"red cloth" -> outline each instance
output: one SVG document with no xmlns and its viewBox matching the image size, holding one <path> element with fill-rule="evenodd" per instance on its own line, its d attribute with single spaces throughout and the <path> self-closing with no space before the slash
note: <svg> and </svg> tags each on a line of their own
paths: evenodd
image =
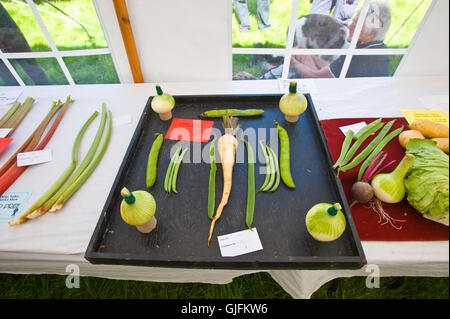
<svg viewBox="0 0 450 319">
<path fill-rule="evenodd" d="M 351 211 L 360 239 L 364 241 L 444 241 L 449 239 L 449 227 L 424 218 L 419 212 L 410 206 L 405 198 L 401 203 L 395 204 L 383 204 L 384 209 L 391 217 L 401 220 L 405 222 L 395 222 L 395 226 L 401 226 L 400 231 L 388 224 L 379 223 L 379 216 L 367 205 L 357 204 L 352 207 Z M 350 119 L 340 119 L 324 120 L 320 121 L 327 141 L 333 162 L 337 160 L 340 154 L 342 143 L 345 137 L 338 127 L 340 127 L 353 124 L 364 121 L 368 124 L 377 118 L 352 118 Z M 351 204 L 350 190 L 357 177 L 360 165 L 356 166 L 358 167 L 344 173 L 340 172 L 339 178 L 342 184 L 349 204 Z M 397 160 L 396 165 L 404 157 L 404 151 L 398 142 L 398 139 L 393 139 L 384 149 L 388 154 L 385 164 L 393 160 Z M 408 130 L 408 124 L 404 118 L 384 118 L 383 123 L 395 119 L 397 119 L 390 131 L 403 125 Z M 371 141 L 374 137 L 369 137 L 363 144 L 357 153 Z"/>
</svg>

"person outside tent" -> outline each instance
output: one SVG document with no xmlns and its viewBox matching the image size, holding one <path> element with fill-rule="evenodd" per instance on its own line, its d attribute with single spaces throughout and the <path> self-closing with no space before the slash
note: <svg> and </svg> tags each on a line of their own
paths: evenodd
<svg viewBox="0 0 450 319">
<path fill-rule="evenodd" d="M 333 10 L 332 16 L 336 19 L 343 24 L 347 25 L 352 18 L 359 4 L 359 0 L 311 0 L 310 14 L 321 14 L 330 15 Z"/>
<path fill-rule="evenodd" d="M 239 22 L 239 26 L 240 32 L 248 32 L 250 29 L 250 20 L 248 7 L 247 0 L 234 0 L 234 6 L 237 17 Z M 271 24 L 269 23 L 270 9 L 270 0 L 257 0 L 257 18 L 258 26 L 261 31 L 269 30 L 271 28 Z"/>
<path fill-rule="evenodd" d="M 366 18 L 357 43 L 357 49 L 366 49 L 387 48 L 383 42 L 391 22 L 391 12 L 389 6 L 381 2 L 374 2 L 370 4 Z M 329 63 L 315 56 L 303 55 L 296 55 L 291 57 L 291 68 L 294 69 L 301 78 L 334 78 L 339 77 L 341 71 L 345 60 L 345 56 L 340 57 L 331 63 Z M 372 77 L 389 76 L 390 64 L 390 55 L 377 55 L 354 55 L 348 68 L 347 77 Z M 358 12 L 349 28 L 350 31 L 348 41 L 351 42 L 353 37 L 356 26 L 360 13 Z"/>
</svg>

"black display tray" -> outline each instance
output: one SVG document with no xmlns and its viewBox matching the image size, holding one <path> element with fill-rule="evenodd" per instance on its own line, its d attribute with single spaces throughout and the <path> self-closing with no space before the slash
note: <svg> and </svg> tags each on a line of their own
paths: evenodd
<svg viewBox="0 0 450 319">
<path fill-rule="evenodd" d="M 232 108 L 258 108 L 266 110 L 262 116 L 243 118 L 238 119 L 243 129 L 255 128 L 258 133 L 257 138 L 247 137 L 257 156 L 255 168 L 257 190 L 266 177 L 259 169 L 266 166 L 256 140 L 264 139 L 269 143 L 275 134 L 274 118 L 286 129 L 290 137 L 292 174 L 297 187 L 293 190 L 286 187 L 282 182 L 275 193 L 257 192 L 253 225 L 257 230 L 264 249 L 235 257 L 222 257 L 217 238 L 219 236 L 247 229 L 245 222 L 247 191 L 247 162 L 236 163 L 233 172 L 233 183 L 229 201 L 215 227 L 210 247 L 207 242 L 211 222 L 207 215 L 208 185 L 210 166 L 208 162 L 192 163 L 194 152 L 188 152 L 185 159 L 190 161 L 182 164 L 179 173 L 177 187 L 179 194 L 168 194 L 163 190 L 164 178 L 169 162 L 171 148 L 179 141 L 165 139 L 159 155 L 157 181 L 151 189 L 146 188 L 145 177 L 148 154 L 157 132 L 166 133 L 172 121 L 161 121 L 151 108 L 149 98 L 123 160 L 85 254 L 87 261 L 96 264 L 105 264 L 200 268 L 243 269 L 359 269 L 366 263 L 365 257 L 342 186 L 331 167 L 332 161 L 311 97 L 307 95 L 309 107 L 296 124 L 286 122 L 278 107 L 280 95 L 229 95 L 175 96 L 176 106 L 173 112 L 174 118 L 197 119 L 199 114 L 209 109 Z M 140 234 L 136 228 L 125 223 L 120 216 L 121 190 L 124 185 L 132 190 L 147 190 L 153 194 L 157 203 L 156 217 L 158 222 L 156 229 L 148 234 Z M 312 206 L 320 202 L 341 203 L 347 222 L 346 231 L 337 241 L 325 243 L 316 241 L 308 234 L 305 224 L 305 215 Z M 216 208 L 221 199 L 223 183 L 221 165 L 218 163 L 216 181 Z M 210 143 L 182 142 L 192 150 L 208 152 Z M 222 119 L 214 119 L 214 128 L 223 131 Z M 240 140 L 237 154 L 245 154 L 245 147 Z"/>
</svg>

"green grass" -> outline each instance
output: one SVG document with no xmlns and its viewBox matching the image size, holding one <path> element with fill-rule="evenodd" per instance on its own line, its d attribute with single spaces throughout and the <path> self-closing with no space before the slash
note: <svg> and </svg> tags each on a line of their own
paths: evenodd
<svg viewBox="0 0 450 319">
<path fill-rule="evenodd" d="M 71 299 L 75 298 L 104 299 L 208 299 L 293 299 L 271 277 L 268 273 L 262 272 L 235 278 L 230 284 L 219 285 L 195 283 L 160 283 L 140 281 L 115 280 L 89 277 L 80 277 L 80 288 L 67 289 L 65 285 L 66 276 L 58 275 L 20 275 L 0 274 L 0 299 Z M 370 289 L 365 286 L 365 277 L 339 278 L 327 283 L 313 294 L 312 299 L 449 299 L 449 283 L 448 278 L 416 277 L 380 277 L 380 288 L 374 288 Z"/>
</svg>

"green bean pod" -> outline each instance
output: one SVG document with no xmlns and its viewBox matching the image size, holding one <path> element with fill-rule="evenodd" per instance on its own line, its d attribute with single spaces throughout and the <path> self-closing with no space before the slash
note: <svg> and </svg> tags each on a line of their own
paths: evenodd
<svg viewBox="0 0 450 319">
<path fill-rule="evenodd" d="M 335 168 L 339 167 L 341 163 L 344 159 L 350 147 L 354 134 L 355 133 L 351 130 L 349 130 L 346 135 L 342 145 L 341 148 L 340 156 L 339 157 L 333 166 L 333 168 Z"/>
<path fill-rule="evenodd" d="M 378 123 L 378 124 L 374 126 L 362 134 L 351 147 L 347 153 L 344 159 L 340 164 L 339 166 L 341 167 L 346 165 L 352 158 L 360 147 L 365 141 L 365 140 L 384 126 L 384 123 Z"/>
<path fill-rule="evenodd" d="M 404 128 L 402 125 L 401 127 L 393 131 L 389 134 L 383 138 L 383 139 L 376 147 L 363 163 L 360 168 L 357 181 L 361 181 L 362 177 L 364 173 L 367 168 L 377 155 L 380 151 L 382 151 L 387 144 L 394 138 L 400 134 L 403 130 Z"/>
<path fill-rule="evenodd" d="M 355 167 L 361 163 L 377 146 L 383 139 L 386 135 L 392 126 L 394 124 L 395 120 L 391 120 L 393 121 L 388 122 L 376 137 L 371 141 L 367 147 L 360 152 L 351 162 L 341 168 L 340 170 L 344 172 L 349 170 Z"/>
<path fill-rule="evenodd" d="M 200 114 L 200 117 L 207 118 L 213 118 L 220 117 L 228 115 L 229 116 L 239 116 L 243 117 L 258 116 L 263 114 L 265 110 L 257 109 L 222 109 L 218 110 L 211 110 L 204 112 Z"/>
<path fill-rule="evenodd" d="M 270 189 L 273 185 L 275 181 L 276 175 L 276 164 L 272 156 L 269 146 L 266 145 L 266 151 L 269 157 L 269 164 L 270 162 L 269 169 L 269 181 L 266 186 L 261 190 L 263 191 L 269 191 Z"/>
<path fill-rule="evenodd" d="M 208 202 L 208 216 L 211 220 L 214 218 L 215 206 L 215 183 L 217 167 L 216 163 L 215 152 L 215 144 L 216 138 L 215 136 L 211 143 L 210 150 L 210 170 L 209 181 Z"/>
<path fill-rule="evenodd" d="M 179 155 L 180 153 L 181 147 L 179 147 L 174 154 L 171 159 L 167 170 L 166 173 L 164 185 L 164 190 L 165 188 L 166 192 L 170 193 L 171 189 L 171 177 L 173 169 L 174 163 L 176 159 Z"/>
<path fill-rule="evenodd" d="M 274 122 L 277 128 L 280 144 L 280 170 L 281 178 L 285 185 L 290 188 L 294 188 L 296 187 L 294 183 L 291 175 L 290 164 L 290 148 L 289 137 L 287 132 L 282 126 L 278 124 L 276 120 Z"/>
<path fill-rule="evenodd" d="M 266 175 L 265 180 L 263 184 L 259 189 L 258 192 L 263 190 L 267 185 L 269 182 L 271 176 L 270 175 L 270 157 L 268 153 L 267 154 L 267 150 L 263 145 L 261 139 L 260 142 L 260 146 L 262 150 L 265 159 L 266 169 Z"/>
<path fill-rule="evenodd" d="M 146 183 L 148 188 L 153 186 L 156 180 L 157 172 L 157 165 L 159 153 L 161 147 L 163 143 L 163 134 L 159 133 L 157 133 L 157 137 L 153 143 L 148 156 L 146 180 Z"/>
<path fill-rule="evenodd" d="M 274 162 L 276 178 L 272 188 L 268 190 L 270 191 L 268 192 L 274 192 L 278 187 L 280 183 L 280 171 L 279 164 L 277 156 L 274 151 L 274 150 L 267 146 L 268 149 L 271 153 L 272 157 L 271 157 L 273 162 Z"/>
<path fill-rule="evenodd" d="M 357 140 L 358 139 L 367 131 L 371 129 L 375 126 L 381 123 L 382 119 L 380 118 L 370 123 L 357 132 L 353 137 L 353 139 Z"/>
<path fill-rule="evenodd" d="M 184 156 L 188 149 L 189 148 L 185 148 L 177 158 L 175 162 L 174 163 L 173 170 L 171 178 L 171 189 L 176 193 L 178 193 L 176 187 L 178 172 L 182 162 Z"/>
<path fill-rule="evenodd" d="M 246 219 L 246 226 L 250 229 L 253 222 L 255 203 L 255 169 L 254 165 L 255 161 L 253 149 L 252 148 L 245 139 L 241 138 L 245 145 L 247 149 L 248 167 L 248 183 L 247 196 Z"/>
</svg>

